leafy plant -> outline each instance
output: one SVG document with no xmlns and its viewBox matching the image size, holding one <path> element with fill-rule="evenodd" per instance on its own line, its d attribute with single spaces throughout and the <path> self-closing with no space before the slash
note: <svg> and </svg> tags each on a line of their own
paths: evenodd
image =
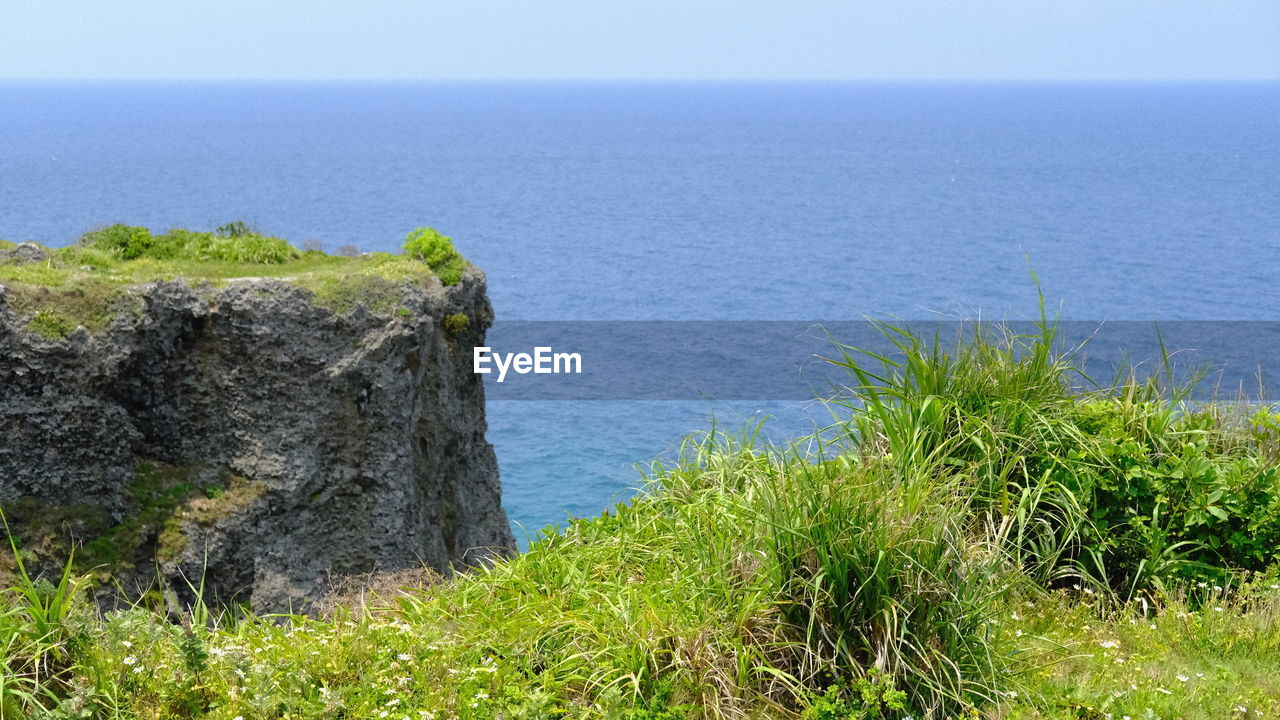
<svg viewBox="0 0 1280 720">
<path fill-rule="evenodd" d="M 456 251 L 450 238 L 429 227 L 413 230 L 406 238 L 403 247 L 406 253 L 425 262 L 446 286 L 457 284 L 467 265 L 466 260 Z"/>
<path fill-rule="evenodd" d="M 156 243 L 149 229 L 145 227 L 116 224 L 109 227 L 88 233 L 81 238 L 81 244 L 115 253 L 123 260 L 132 260 L 146 256 Z"/>
<path fill-rule="evenodd" d="M 897 689 L 891 677 L 873 669 L 868 674 L 853 681 L 844 680 L 834 683 L 822 694 L 815 697 L 802 716 L 803 720 L 876 720 L 882 718 L 895 720 L 909 714 L 908 695 Z"/>
</svg>

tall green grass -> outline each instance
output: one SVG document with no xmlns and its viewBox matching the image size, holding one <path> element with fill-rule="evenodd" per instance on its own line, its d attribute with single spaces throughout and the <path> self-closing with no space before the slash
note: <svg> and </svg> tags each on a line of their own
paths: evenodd
<svg viewBox="0 0 1280 720">
<path fill-rule="evenodd" d="M 1265 410 L 1242 423 L 1239 399 L 1191 401 L 1198 375 L 1177 383 L 1167 351 L 1160 371 L 1141 378 L 1134 368 L 1118 368 L 1113 380 L 1105 385 L 1088 376 L 1079 360 L 1084 346 L 1062 347 L 1057 323 L 1044 315 L 1043 306 L 1033 332 L 1018 334 L 1002 323 L 973 324 L 957 338 L 923 337 L 906 326 L 879 324 L 895 351 L 881 356 L 841 345 L 834 363 L 846 369 L 854 382 L 831 400 L 843 418 L 839 424 L 863 457 L 893 462 L 903 474 L 921 475 L 963 488 L 967 510 L 1032 578 L 1047 587 L 1083 581 L 1123 599 L 1163 590 L 1168 582 L 1210 576 L 1221 583 L 1238 571 L 1267 569 L 1280 545 L 1280 488 Z"/>
</svg>

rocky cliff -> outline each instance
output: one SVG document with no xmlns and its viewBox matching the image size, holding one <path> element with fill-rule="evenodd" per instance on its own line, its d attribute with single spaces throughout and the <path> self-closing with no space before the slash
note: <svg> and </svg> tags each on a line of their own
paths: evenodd
<svg viewBox="0 0 1280 720">
<path fill-rule="evenodd" d="M 384 282 L 378 302 L 361 303 L 357 286 L 344 309 L 317 303 L 312 292 L 284 279 L 238 278 L 212 285 L 171 279 L 133 286 L 113 300 L 114 314 L 101 332 L 39 333 L 39 317 L 15 300 L 15 286 L 0 287 L 0 501 L 30 569 L 54 569 L 75 546 L 77 568 L 94 573 L 104 595 L 113 584 L 133 598 L 151 591 L 181 596 L 203 576 L 207 595 L 221 602 L 249 602 L 256 611 L 307 610 L 335 577 L 427 565 L 445 573 L 514 544 L 502 507 L 494 452 L 485 439 L 483 387 L 470 368 L 470 347 L 481 343 L 491 317 L 483 273 L 471 267 L 454 286 L 428 282 Z"/>
</svg>

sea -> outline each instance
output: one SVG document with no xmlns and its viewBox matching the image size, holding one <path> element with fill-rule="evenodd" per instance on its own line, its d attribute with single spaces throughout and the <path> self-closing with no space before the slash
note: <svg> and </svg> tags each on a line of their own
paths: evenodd
<svg viewBox="0 0 1280 720">
<path fill-rule="evenodd" d="M 294 242 L 392 251 L 417 226 L 434 226 L 486 273 L 498 323 L 590 323 L 594 333 L 650 321 L 662 329 L 646 347 L 648 372 L 659 374 L 699 327 L 752 327 L 743 323 L 1036 317 L 1042 292 L 1051 311 L 1074 323 L 1233 323 L 1261 329 L 1280 319 L 1280 83 L 802 83 L 760 82 L 318 83 L 0 82 L 0 238 L 62 246 L 91 229 L 114 223 L 207 229 L 235 219 Z M 574 516 L 598 514 L 642 489 L 650 462 L 677 455 L 686 436 L 713 426 L 735 432 L 763 421 L 779 439 L 808 432 L 825 411 L 806 398 L 755 393 L 611 393 L 607 376 L 591 393 L 524 397 L 493 385 L 487 410 L 514 532 L 524 542 Z"/>
</svg>

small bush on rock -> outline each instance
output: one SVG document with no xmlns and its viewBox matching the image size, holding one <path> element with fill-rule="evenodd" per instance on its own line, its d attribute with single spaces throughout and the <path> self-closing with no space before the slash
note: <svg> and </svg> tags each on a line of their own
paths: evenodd
<svg viewBox="0 0 1280 720">
<path fill-rule="evenodd" d="M 451 337 L 456 337 L 466 331 L 470 325 L 470 318 L 464 313 L 455 313 L 445 317 L 443 324 L 446 333 Z"/>
<path fill-rule="evenodd" d="M 450 238 L 429 227 L 416 229 L 407 236 L 403 246 L 406 253 L 424 261 L 441 280 L 446 285 L 456 285 L 467 265 L 466 261 L 454 247 Z"/>
</svg>

